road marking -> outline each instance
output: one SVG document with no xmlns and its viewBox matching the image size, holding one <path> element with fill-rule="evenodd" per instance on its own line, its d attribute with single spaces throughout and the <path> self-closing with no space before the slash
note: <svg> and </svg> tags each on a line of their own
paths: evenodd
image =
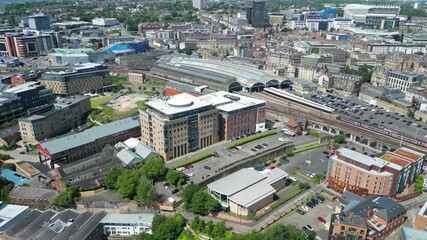
<svg viewBox="0 0 427 240">
<path fill-rule="evenodd" d="M 328 208 L 333 209 L 333 207 L 329 205 L 326 205 Z"/>
</svg>

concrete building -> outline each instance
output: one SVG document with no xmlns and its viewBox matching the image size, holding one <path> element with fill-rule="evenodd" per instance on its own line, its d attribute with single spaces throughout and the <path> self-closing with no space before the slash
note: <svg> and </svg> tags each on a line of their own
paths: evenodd
<svg viewBox="0 0 427 240">
<path fill-rule="evenodd" d="M 334 18 L 332 22 L 332 28 L 336 29 L 335 30 L 351 28 L 355 26 L 354 21 L 354 20 L 346 18 Z"/>
<path fill-rule="evenodd" d="M 319 85 L 322 85 L 325 89 L 332 90 L 336 91 L 340 93 L 340 95 L 349 96 L 357 96 L 360 91 L 362 84 L 362 77 L 358 76 L 358 75 L 338 73 L 333 73 L 331 74 L 327 74 L 327 80 L 319 81 Z"/>
<path fill-rule="evenodd" d="M 54 94 L 66 96 L 85 93 L 92 91 L 103 91 L 105 87 L 109 87 L 112 83 L 110 76 L 110 72 L 107 66 L 105 66 L 98 64 L 89 63 L 85 64 L 74 66 L 72 70 L 56 72 L 46 72 L 42 74 L 40 81 L 43 85 L 52 90 Z"/>
<path fill-rule="evenodd" d="M 133 70 L 128 72 L 128 79 L 129 83 L 134 84 L 142 84 L 146 83 L 147 79 L 145 73 L 143 71 Z"/>
<path fill-rule="evenodd" d="M 388 236 L 402 225 L 406 218 L 406 208 L 402 205 L 392 199 L 378 196 L 371 196 L 364 198 L 355 195 L 350 192 L 345 191 L 339 199 L 343 207 L 336 213 L 332 214 L 329 230 L 328 239 L 334 240 L 343 239 L 355 239 L 380 240 L 389 239 Z"/>
<path fill-rule="evenodd" d="M 344 18 L 348 18 L 353 20 L 357 24 L 361 24 L 375 27 L 379 27 L 380 21 L 389 17 L 397 17 L 400 11 L 400 5 L 376 5 L 354 4 L 349 4 L 344 7 Z"/>
<path fill-rule="evenodd" d="M 29 28 L 32 30 L 49 30 L 50 28 L 50 17 L 47 15 L 42 14 L 38 14 L 38 15 L 29 16 L 28 18 Z"/>
<path fill-rule="evenodd" d="M 149 31 L 157 31 L 166 27 L 165 26 L 163 23 L 157 22 L 147 22 L 145 23 L 138 24 L 138 33 L 145 36 L 145 33 Z"/>
<path fill-rule="evenodd" d="M 219 111 L 219 136 L 220 140 L 230 140 L 249 135 L 258 132 L 266 130 L 265 126 L 266 110 L 266 103 L 265 101 L 240 95 L 230 93 L 222 91 L 217 92 L 201 96 L 199 99 L 212 103 Z"/>
<path fill-rule="evenodd" d="M 114 18 L 96 18 L 92 20 L 92 24 L 97 26 L 106 27 L 117 25 L 119 22 Z"/>
<path fill-rule="evenodd" d="M 421 230 L 417 230 L 412 228 L 404 227 L 403 226 L 401 233 L 399 237 L 399 240 L 420 240 L 427 239 L 427 231 Z M 419 3 L 414 3 L 417 4 Z"/>
<path fill-rule="evenodd" d="M 140 124 L 137 117 L 131 117 L 88 129 L 82 132 L 67 136 L 40 143 L 37 145 L 40 162 L 50 161 L 51 168 L 53 168 L 55 163 L 61 162 L 63 163 L 68 163 L 91 156 L 99 152 L 101 152 L 106 145 L 112 145 L 132 137 L 140 137 Z"/>
<path fill-rule="evenodd" d="M 75 65 L 80 64 L 89 63 L 89 58 L 88 54 L 84 53 L 62 54 L 64 53 L 49 53 L 49 58 L 51 59 L 52 65 L 53 66 L 60 66 Z"/>
<path fill-rule="evenodd" d="M 421 80 L 421 76 L 415 73 L 409 72 L 393 71 L 389 71 L 387 75 L 386 86 L 393 88 L 397 88 L 406 93 L 408 90 L 420 85 Z"/>
<path fill-rule="evenodd" d="M 55 98 L 51 90 L 46 88 L 38 82 L 29 82 L 24 84 L 5 90 L 0 93 L 0 122 L 8 121 L 9 120 L 20 117 L 26 114 L 41 111 L 48 106 L 53 102 Z"/>
<path fill-rule="evenodd" d="M 285 187 L 285 180 L 288 174 L 282 170 L 278 168 L 272 170 L 266 169 L 262 171 L 258 171 L 252 168 L 244 168 L 207 185 L 209 194 L 219 201 L 224 208 L 229 208 L 231 213 L 241 216 L 246 216 L 259 210 L 260 209 L 273 202 L 274 194 L 279 190 Z"/>
<path fill-rule="evenodd" d="M 218 110 L 210 103 L 188 94 L 183 93 L 167 99 L 158 99 L 147 102 L 147 111 L 141 111 L 140 115 L 141 123 L 141 142 L 150 146 L 162 156 L 167 161 L 197 150 L 201 149 L 216 143 L 219 141 L 218 124 Z"/>
<path fill-rule="evenodd" d="M 253 0 L 253 2 L 251 14 L 251 23 L 252 27 L 257 28 L 263 28 L 265 23 L 265 0 Z"/>
<path fill-rule="evenodd" d="M 414 224 L 413 228 L 418 230 L 427 231 L 427 200 L 416 215 Z"/>
<path fill-rule="evenodd" d="M 106 216 L 106 212 L 102 211 L 95 213 L 87 211 L 78 212 L 72 209 L 68 209 L 58 212 L 50 209 L 45 211 L 42 211 L 35 209 L 7 230 L 4 236 L 7 239 L 11 239 L 20 240 L 29 239 L 60 240 L 64 239 L 73 240 L 95 240 L 104 238 L 100 221 Z"/>
<path fill-rule="evenodd" d="M 193 8 L 195 8 L 199 10 L 201 10 L 205 8 L 206 8 L 207 0 L 192 0 Z"/>
<path fill-rule="evenodd" d="M 39 35 L 10 34 L 7 34 L 3 36 L 0 36 L 0 54 L 4 56 L 25 58 L 32 57 L 36 57 L 42 54 L 46 54 L 52 49 L 58 47 L 58 35 L 54 33 L 43 33 Z"/>
<path fill-rule="evenodd" d="M 152 227 L 152 222 L 154 218 L 155 214 L 149 213 L 129 214 L 113 213 L 109 213 L 100 222 L 104 231 L 104 235 L 108 236 L 121 237 L 137 236 L 138 235 L 144 233 L 152 234 L 151 225 Z"/>
<path fill-rule="evenodd" d="M 22 139 L 29 143 L 33 143 L 65 133 L 85 122 L 87 117 L 91 110 L 90 97 L 86 96 L 76 95 L 71 98 L 61 99 L 54 103 L 51 110 L 42 114 L 37 114 L 22 118 L 19 119 L 19 125 Z"/>
<path fill-rule="evenodd" d="M 421 166 L 424 158 L 423 154 L 404 148 L 400 148 L 393 152 L 388 152 L 380 158 L 370 157 L 354 151 L 344 148 L 339 148 L 335 156 L 330 157 L 327 174 L 328 186 L 339 192 L 343 192 L 345 189 L 358 195 L 367 195 L 394 196 L 398 193 L 403 192 L 408 185 L 414 182 L 415 178 L 421 171 Z"/>
</svg>

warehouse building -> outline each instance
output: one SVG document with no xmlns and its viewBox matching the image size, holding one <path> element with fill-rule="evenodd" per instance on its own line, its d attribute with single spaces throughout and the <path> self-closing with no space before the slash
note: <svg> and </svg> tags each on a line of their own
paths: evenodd
<svg viewBox="0 0 427 240">
<path fill-rule="evenodd" d="M 252 168 L 245 168 L 207 185 L 209 194 L 219 201 L 224 208 L 229 208 L 231 213 L 243 216 L 253 213 L 266 206 L 274 201 L 274 194 L 279 190 L 285 187 L 285 180 L 288 175 L 287 173 L 280 169 L 276 168 L 272 170 L 266 169 L 262 171 L 258 171 Z"/>
</svg>

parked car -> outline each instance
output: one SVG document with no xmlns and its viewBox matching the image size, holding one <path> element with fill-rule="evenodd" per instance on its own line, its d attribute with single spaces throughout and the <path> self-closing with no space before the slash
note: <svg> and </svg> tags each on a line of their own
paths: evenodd
<svg viewBox="0 0 427 240">
<path fill-rule="evenodd" d="M 277 163 L 276 166 L 276 167 L 280 167 L 282 164 L 281 163 Z"/>
<path fill-rule="evenodd" d="M 323 198 L 319 196 L 315 197 L 315 198 L 319 203 L 323 203 L 324 202 L 324 198 Z"/>
<path fill-rule="evenodd" d="M 256 149 L 252 148 L 251 151 L 256 152 Z"/>
<path fill-rule="evenodd" d="M 177 189 L 175 189 L 170 192 L 173 194 L 175 194 L 179 192 L 179 190 Z"/>
<path fill-rule="evenodd" d="M 324 200 L 326 199 L 321 196 L 317 196 L 317 198 L 321 200 L 322 202 L 326 201 Z"/>
<path fill-rule="evenodd" d="M 322 222 L 322 223 L 326 224 L 326 220 L 319 216 L 318 218 L 317 216 L 318 221 Z"/>
<path fill-rule="evenodd" d="M 167 182 L 166 181 L 163 185 L 165 189 L 167 189 L 171 187 L 171 184 Z"/>
<path fill-rule="evenodd" d="M 314 197 L 313 199 L 312 197 L 311 202 L 315 205 L 319 204 L 319 200 L 318 202 Z"/>
<path fill-rule="evenodd" d="M 266 143 L 262 143 L 263 146 L 268 147 L 268 144 Z"/>
<path fill-rule="evenodd" d="M 306 206 L 311 207 L 309 208 L 314 208 L 315 206 L 312 202 L 308 202 L 307 204 L 306 202 Z"/>
<path fill-rule="evenodd" d="M 303 227 L 303 230 L 310 231 L 314 231 L 313 227 L 309 225 L 307 225 Z"/>
<path fill-rule="evenodd" d="M 209 170 L 210 170 L 212 169 L 208 166 L 204 166 L 204 169 Z"/>
<path fill-rule="evenodd" d="M 306 206 L 302 206 L 301 209 L 302 210 L 306 212 L 307 212 L 311 209 Z"/>
<path fill-rule="evenodd" d="M 295 211 L 302 215 L 305 215 L 305 212 L 299 209 Z"/>
<path fill-rule="evenodd" d="M 291 179 L 293 181 L 297 181 L 296 177 L 292 176 L 290 176 L 289 179 Z"/>
</svg>

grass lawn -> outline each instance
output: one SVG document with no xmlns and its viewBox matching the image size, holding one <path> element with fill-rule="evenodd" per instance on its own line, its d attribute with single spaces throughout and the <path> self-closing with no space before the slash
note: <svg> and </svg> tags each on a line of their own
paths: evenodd
<svg viewBox="0 0 427 240">
<path fill-rule="evenodd" d="M 155 91 L 147 90 L 144 92 L 146 96 L 150 97 L 154 95 L 155 95 L 156 92 Z"/>
<path fill-rule="evenodd" d="M 322 133 L 319 132 L 315 130 L 310 129 L 309 132 L 308 130 L 309 135 L 316 137 L 318 137 L 318 138 L 322 136 Z"/>
<path fill-rule="evenodd" d="M 293 150 L 293 154 L 299 153 L 305 151 L 306 151 L 317 148 L 323 146 L 322 144 L 315 142 L 316 143 L 311 143 L 303 145 L 297 147 Z"/>
<path fill-rule="evenodd" d="M 164 87 L 166 84 L 165 83 L 160 81 L 150 80 L 149 82 L 148 80 L 148 85 L 159 87 Z"/>
<path fill-rule="evenodd" d="M 236 141 L 227 147 L 230 149 L 234 148 L 234 147 L 238 146 L 254 141 L 258 139 L 272 135 L 278 134 L 277 133 L 277 131 L 269 131 L 271 132 L 266 132 L 258 134 L 245 138 L 241 140 Z"/>
<path fill-rule="evenodd" d="M 116 96 L 115 95 L 112 95 L 108 96 L 103 96 L 91 99 L 91 108 L 93 109 L 97 109 L 99 105 L 112 99 Z"/>
<path fill-rule="evenodd" d="M 275 209 L 276 208 L 280 205 L 288 201 L 301 193 L 307 189 L 300 189 L 298 188 L 296 189 L 285 197 L 276 201 L 276 202 L 272 204 L 271 209 Z"/>
</svg>

